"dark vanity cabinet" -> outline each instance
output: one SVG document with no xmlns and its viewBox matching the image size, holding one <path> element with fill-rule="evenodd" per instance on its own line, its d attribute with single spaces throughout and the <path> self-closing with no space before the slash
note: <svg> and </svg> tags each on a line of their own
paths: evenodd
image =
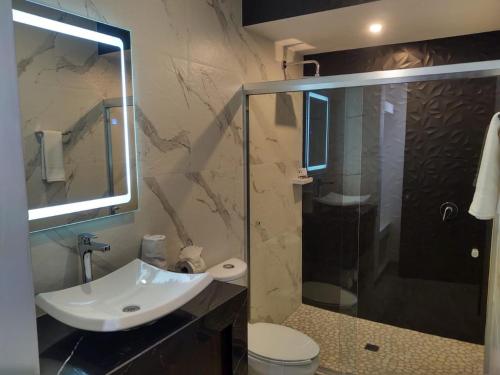
<svg viewBox="0 0 500 375">
<path fill-rule="evenodd" d="M 201 293 L 181 308 L 166 316 L 150 324 L 126 331 L 110 332 L 92 332 L 75 329 L 67 326 L 46 315 L 39 318 L 38 323 L 41 374 L 88 375 L 112 374 L 117 375 L 161 375 L 212 375 L 247 374 L 247 292 L 245 288 L 230 284 L 214 281 Z"/>
</svg>

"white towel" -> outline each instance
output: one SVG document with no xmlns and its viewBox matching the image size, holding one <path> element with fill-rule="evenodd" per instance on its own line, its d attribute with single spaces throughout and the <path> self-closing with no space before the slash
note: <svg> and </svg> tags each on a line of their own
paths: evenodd
<svg viewBox="0 0 500 375">
<path fill-rule="evenodd" d="M 141 259 L 147 263 L 151 264 L 157 267 L 165 269 L 167 268 L 167 262 L 166 235 L 152 235 L 148 234 L 143 237 L 142 241 L 141 252 Z"/>
<path fill-rule="evenodd" d="M 500 183 L 500 117 L 500 113 L 496 113 L 492 119 L 488 130 L 481 160 L 481 162 L 476 184 L 476 188 L 472 204 L 469 209 L 469 213 L 481 220 L 486 220 L 493 219 L 499 213 L 500 207 L 499 203 Z"/>
<path fill-rule="evenodd" d="M 62 133 L 59 131 L 45 130 L 41 139 L 41 159 L 42 179 L 48 182 L 53 182 L 66 181 L 63 156 L 63 152 Z"/>
</svg>

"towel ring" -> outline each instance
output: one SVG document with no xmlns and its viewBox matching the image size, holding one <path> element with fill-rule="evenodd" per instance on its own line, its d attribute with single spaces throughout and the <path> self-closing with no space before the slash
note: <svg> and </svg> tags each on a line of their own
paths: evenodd
<svg viewBox="0 0 500 375">
<path fill-rule="evenodd" d="M 41 143 L 43 136 L 43 131 L 35 131 L 35 136 L 36 138 L 38 143 Z M 62 133 L 62 136 L 71 136 L 72 132 L 71 129 L 70 131 L 66 131 Z M 63 143 L 67 143 L 65 142 L 63 141 Z"/>
</svg>

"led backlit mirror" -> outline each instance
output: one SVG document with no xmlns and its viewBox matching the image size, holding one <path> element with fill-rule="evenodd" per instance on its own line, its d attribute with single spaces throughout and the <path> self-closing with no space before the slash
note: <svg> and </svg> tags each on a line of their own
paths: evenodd
<svg viewBox="0 0 500 375">
<path fill-rule="evenodd" d="M 131 211 L 137 208 L 137 187 L 134 134 L 133 97 L 131 79 L 130 35 L 128 31 L 26 1 L 13 1 L 13 14 L 26 180 L 29 212 L 30 229 L 34 231 Z"/>
<path fill-rule="evenodd" d="M 328 152 L 329 115 L 329 101 L 328 97 L 312 92 L 308 92 L 306 96 L 306 128 L 305 151 L 305 164 L 308 171 L 313 171 L 327 168 Z"/>
</svg>

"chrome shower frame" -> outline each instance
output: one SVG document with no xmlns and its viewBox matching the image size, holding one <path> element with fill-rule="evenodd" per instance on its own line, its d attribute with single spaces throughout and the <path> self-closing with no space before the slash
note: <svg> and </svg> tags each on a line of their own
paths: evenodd
<svg viewBox="0 0 500 375">
<path fill-rule="evenodd" d="M 491 60 L 479 62 L 443 65 L 439 66 L 392 70 L 350 74 L 308 78 L 293 80 L 270 81 L 244 84 L 242 90 L 244 151 L 244 188 L 245 210 L 244 256 L 248 266 L 248 284 L 250 288 L 251 257 L 250 248 L 250 232 L 251 228 L 250 221 L 250 144 L 249 98 L 253 95 L 274 94 L 288 92 L 302 92 L 316 90 L 332 89 L 392 84 L 399 84 L 422 81 L 428 81 L 452 79 L 482 78 L 500 76 L 500 60 Z M 489 293 L 487 311 L 489 317 L 491 313 Z M 491 247 L 495 245 L 494 240 Z"/>
</svg>

